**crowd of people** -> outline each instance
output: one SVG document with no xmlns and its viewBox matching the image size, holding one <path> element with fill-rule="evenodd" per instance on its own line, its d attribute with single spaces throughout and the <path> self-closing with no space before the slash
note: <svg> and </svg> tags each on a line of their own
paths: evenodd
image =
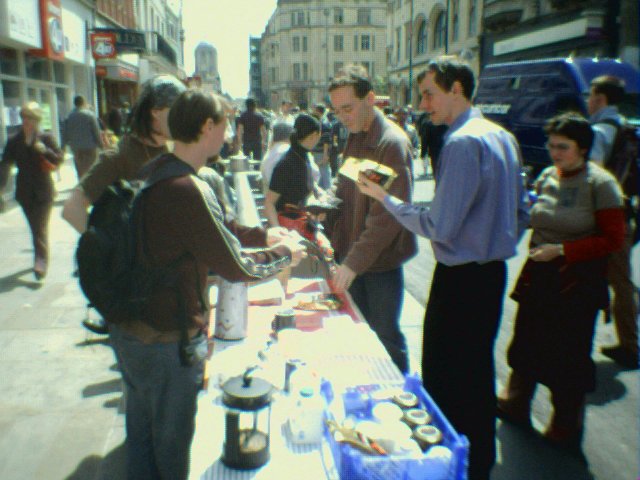
<svg viewBox="0 0 640 480">
<path fill-rule="evenodd" d="M 304 258 L 305 249 L 293 212 L 304 208 L 310 197 L 335 199 L 335 207 L 316 217 L 335 253 L 336 269 L 330 282 L 335 293 L 348 292 L 400 371 L 408 373 L 407 344 L 398 322 L 404 293 L 403 265 L 417 253 L 416 234 L 430 239 L 436 262 L 423 324 L 422 379 L 425 387 L 455 428 L 470 439 L 469 480 L 488 480 L 496 458 L 495 443 L 496 416 L 531 430 L 531 403 L 537 383 L 550 388 L 553 415 L 543 437 L 555 445 L 579 451 L 583 432 L 585 395 L 596 387 L 592 352 L 597 313 L 609 307 L 609 287 L 613 293 L 611 312 L 620 342 L 601 351 L 626 368 L 638 368 L 637 290 L 631 282 L 630 252 L 634 239 L 633 204 L 607 167 L 618 128 L 625 122 L 614 106 L 625 90 L 613 76 L 594 79 L 588 102 L 590 119 L 571 111 L 550 118 L 545 128 L 551 164 L 535 182 L 532 196 L 522 180 L 523 159 L 515 136 L 486 118 L 472 103 L 476 79 L 470 67 L 452 56 L 432 60 L 417 79 L 421 100 L 419 113 L 405 107 L 380 111 L 367 70 L 357 65 L 347 65 L 332 80 L 327 91 L 331 106 L 317 103 L 307 112 L 284 100 L 277 114 L 261 111 L 251 98 L 240 115 L 221 97 L 189 89 L 172 76 L 158 76 L 143 85 L 116 147 L 103 151 L 96 121 L 78 96 L 62 143 L 71 148 L 80 182 L 65 202 L 63 216 L 80 234 L 86 229 L 90 208 L 114 180 L 159 176 L 168 165 L 181 165 L 181 173 L 148 184 L 142 217 L 150 265 L 166 265 L 184 257 L 180 270 L 182 303 L 161 290 L 142 316 L 124 324 L 87 325 L 96 331 L 109 333 L 127 389 L 127 444 L 130 478 L 186 478 L 197 391 L 205 356 L 200 354 L 187 366 L 179 359 L 180 328 L 175 319 L 185 313 L 192 350 L 199 351 L 207 327 L 200 299 L 209 271 L 235 282 L 268 277 Z M 63 161 L 62 151 L 51 136 L 39 131 L 40 107 L 32 102 L 22 107 L 23 129 L 7 143 L 0 167 L 0 187 L 6 182 L 8 170 L 15 162 L 18 168 L 16 196 L 25 213 L 34 238 L 34 274 L 44 278 L 48 262 L 47 227 L 53 199 L 52 170 Z M 239 153 L 260 160 L 268 228 L 248 228 L 236 223 L 219 174 L 205 166 L 210 160 Z M 496 395 L 494 349 L 506 292 L 519 304 L 508 359 L 512 371 L 504 391 Z M 349 157 L 373 160 L 392 169 L 396 177 L 386 190 L 362 173 L 357 182 L 337 174 L 343 160 Z M 432 174 L 437 186 L 430 206 L 412 205 L 416 159 L 423 159 L 423 175 Z M 516 248 L 527 228 L 531 228 L 529 254 L 512 292 L 507 292 L 507 260 L 516 254 Z"/>
</svg>

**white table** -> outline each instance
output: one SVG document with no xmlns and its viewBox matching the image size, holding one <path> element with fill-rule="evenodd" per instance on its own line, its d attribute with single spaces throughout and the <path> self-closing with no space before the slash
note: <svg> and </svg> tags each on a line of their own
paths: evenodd
<svg viewBox="0 0 640 480">
<path fill-rule="evenodd" d="M 270 480 L 300 478 L 312 480 L 338 478 L 332 467 L 331 453 L 323 445 L 296 445 L 289 442 L 285 433 L 289 399 L 284 394 L 276 393 L 272 403 L 270 461 L 260 469 L 249 471 L 236 471 L 224 466 L 220 460 L 224 435 L 224 416 L 220 398 L 219 384 L 227 378 L 241 373 L 245 367 L 257 361 L 257 352 L 264 348 L 269 338 L 271 321 L 278 310 L 296 305 L 306 294 L 326 291 L 326 285 L 322 279 L 290 279 L 287 291 L 293 295 L 280 306 L 249 306 L 249 326 L 247 339 L 239 342 L 216 341 L 214 353 L 208 367 L 210 378 L 208 391 L 202 394 L 199 400 L 195 437 L 192 444 L 191 479 L 210 480 L 232 480 L 259 479 Z M 296 351 L 295 354 L 307 354 L 319 373 L 331 381 L 336 391 L 353 384 L 399 384 L 403 382 L 403 376 L 393 363 L 377 337 L 364 321 L 348 295 L 344 311 L 332 312 L 302 312 L 296 310 L 297 322 L 310 331 L 299 335 L 296 341 L 305 351 Z M 275 375 L 274 383 L 281 379 L 276 369 L 263 372 L 265 377 Z M 352 319 L 349 326 L 345 314 Z"/>
</svg>

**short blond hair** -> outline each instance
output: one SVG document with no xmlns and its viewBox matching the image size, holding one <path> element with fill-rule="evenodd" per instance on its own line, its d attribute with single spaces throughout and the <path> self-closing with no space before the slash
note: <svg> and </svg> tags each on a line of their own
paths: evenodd
<svg viewBox="0 0 640 480">
<path fill-rule="evenodd" d="M 43 116 L 43 112 L 41 107 L 35 100 L 30 102 L 26 103 L 21 107 L 20 114 L 22 118 L 28 117 L 40 121 Z"/>
</svg>

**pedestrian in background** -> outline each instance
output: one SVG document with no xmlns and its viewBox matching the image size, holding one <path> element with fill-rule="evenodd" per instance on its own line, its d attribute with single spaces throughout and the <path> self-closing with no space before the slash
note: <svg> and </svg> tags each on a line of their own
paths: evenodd
<svg viewBox="0 0 640 480">
<path fill-rule="evenodd" d="M 80 180 L 97 159 L 98 150 L 104 146 L 97 117 L 93 111 L 88 108 L 85 98 L 78 94 L 74 99 L 74 108 L 65 121 L 63 132 L 63 141 L 62 143 L 63 149 L 68 145 L 72 152 L 78 180 Z"/>
<path fill-rule="evenodd" d="M 431 122 L 428 113 L 424 112 L 418 119 L 417 126 L 417 130 L 421 140 L 421 151 L 420 155 L 422 159 L 425 178 L 428 176 L 429 162 L 431 166 L 432 176 L 436 178 L 436 171 L 438 164 L 438 160 L 444 141 L 444 136 L 448 128 L 447 124 L 435 125 Z"/>
<path fill-rule="evenodd" d="M 631 190 L 639 187 L 636 185 L 630 188 L 626 185 L 622 185 L 625 197 L 626 231 L 623 247 L 609 256 L 608 269 L 608 280 L 614 294 L 609 311 L 612 313 L 619 344 L 600 348 L 602 353 L 624 367 L 636 369 L 639 365 L 638 326 L 637 320 L 639 301 L 638 294 L 631 279 L 630 255 L 635 229 L 640 228 L 633 220 L 638 218 L 634 211 L 639 205 L 633 206 L 634 200 Z M 612 154 L 617 134 L 626 123 L 625 118 L 620 114 L 617 106 L 624 97 L 624 81 L 612 76 L 600 76 L 591 81 L 587 103 L 594 134 L 594 141 L 590 156 L 591 160 L 615 173 L 609 160 Z"/>
<path fill-rule="evenodd" d="M 23 211 L 31 231 L 34 250 L 34 261 L 33 272 L 37 280 L 43 279 L 47 274 L 49 259 L 49 246 L 48 235 L 49 221 L 55 195 L 55 189 L 51 173 L 63 162 L 63 153 L 50 133 L 42 133 L 39 128 L 43 113 L 39 103 L 30 102 L 22 106 L 20 113 L 22 124 L 20 131 L 7 141 L 0 164 L 0 191 L 4 188 L 8 180 L 11 167 L 15 164 L 18 169 L 16 180 L 15 197 Z"/>
<path fill-rule="evenodd" d="M 263 146 L 266 146 L 267 138 L 267 131 L 265 125 L 265 121 L 262 115 L 256 111 L 256 101 L 252 98 L 248 98 L 245 103 L 247 109 L 240 115 L 236 125 L 238 141 L 245 156 L 250 156 L 256 160 L 261 160 L 263 153 Z"/>
<path fill-rule="evenodd" d="M 359 189 L 377 200 L 408 230 L 430 239 L 437 263 L 434 273 L 424 319 L 422 358 L 422 377 L 425 388 L 457 431 L 468 436 L 470 443 L 469 480 L 488 480 L 495 460 L 495 414 L 496 410 L 494 344 L 501 316 L 507 271 L 505 260 L 515 255 L 517 243 L 528 222 L 527 193 L 520 179 L 522 163 L 518 143 L 511 134 L 498 125 L 485 119 L 480 111 L 470 104 L 476 82 L 471 68 L 454 57 L 442 57 L 432 61 L 417 78 L 422 100 L 420 106 L 430 114 L 432 123 L 449 125 L 441 155 L 440 167 L 435 174 L 438 186 L 430 207 L 413 206 L 362 177 Z"/>
<path fill-rule="evenodd" d="M 321 137 L 321 126 L 316 118 L 307 114 L 300 114 L 296 119 L 290 139 L 291 144 L 289 149 L 273 169 L 267 192 L 265 196 L 264 207 L 265 215 L 271 227 L 281 226 L 288 228 L 295 228 L 293 220 L 297 220 L 300 216 L 300 211 L 287 211 L 287 204 L 298 208 L 304 206 L 305 201 L 309 195 L 320 196 L 320 191 L 314 180 L 310 165 L 310 153 Z"/>
<path fill-rule="evenodd" d="M 160 75 L 148 81 L 143 85 L 130 115 L 129 132 L 123 136 L 116 148 L 103 152 L 99 159 L 81 180 L 65 202 L 62 214 L 63 218 L 81 234 L 86 230 L 90 206 L 96 202 L 108 186 L 119 179 L 128 180 L 135 179 L 143 166 L 159 155 L 168 152 L 166 143 L 170 136 L 167 121 L 170 106 L 178 95 L 185 90 L 185 86 L 175 77 L 168 75 Z M 95 320 L 84 320 L 83 325 L 94 333 L 105 334 L 109 331 L 103 319 Z"/>
<path fill-rule="evenodd" d="M 260 168 L 264 194 L 268 191 L 271 178 L 274 169 L 290 147 L 290 137 L 293 132 L 293 125 L 279 121 L 273 125 L 272 140 L 270 145 L 262 161 Z"/>
<path fill-rule="evenodd" d="M 313 106 L 312 114 L 318 121 L 321 127 L 321 135 L 319 140 L 312 150 L 312 155 L 320 173 L 319 185 L 322 189 L 326 190 L 330 188 L 332 183 L 332 179 L 330 161 L 331 127 L 325 116 L 326 107 L 321 102 Z"/>
<path fill-rule="evenodd" d="M 363 316 L 379 338 L 399 370 L 405 374 L 408 370 L 408 362 L 406 342 L 399 326 L 399 319 L 404 293 L 404 278 L 402 265 L 416 253 L 415 236 L 403 228 L 382 205 L 361 194 L 352 180 L 338 176 L 336 195 L 342 202 L 337 212 L 329 214 L 327 228 L 339 264 L 332 280 L 333 288 L 338 292 L 348 290 Z M 349 132 L 343 156 L 374 160 L 394 170 L 397 175 L 389 190 L 392 194 L 405 201 L 411 201 L 411 148 L 408 138 L 375 107 L 375 94 L 369 77 L 363 66 L 349 65 L 339 72 L 330 83 L 329 90 L 332 105 L 337 116 Z"/>
<path fill-rule="evenodd" d="M 554 414 L 543 436 L 556 445 L 579 449 L 583 432 L 585 394 L 595 389 L 595 366 L 591 356 L 597 312 L 608 305 L 608 291 L 606 278 L 607 256 L 622 247 L 624 236 L 624 216 L 620 189 L 612 174 L 587 159 L 593 140 L 593 132 L 587 120 L 577 114 L 562 114 L 549 120 L 545 128 L 548 135 L 547 149 L 554 164 L 542 172 L 535 184 L 538 198 L 531 211 L 532 232 L 528 259 L 519 277 L 511 297 L 519 303 L 512 340 L 508 350 L 508 360 L 512 370 L 506 387 L 498 401 L 498 415 L 504 419 L 530 428 L 530 406 L 538 382 L 550 388 Z"/>
</svg>

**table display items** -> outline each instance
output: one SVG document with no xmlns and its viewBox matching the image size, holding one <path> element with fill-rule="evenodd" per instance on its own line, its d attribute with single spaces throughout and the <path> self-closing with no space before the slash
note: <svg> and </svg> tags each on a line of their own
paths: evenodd
<svg viewBox="0 0 640 480">
<path fill-rule="evenodd" d="M 247 336 L 248 318 L 248 287 L 246 283 L 241 282 L 235 283 L 220 279 L 218 287 L 218 296 L 215 317 L 215 323 L 214 336 L 219 339 L 224 340 L 239 340 L 243 339 Z"/>
<path fill-rule="evenodd" d="M 331 388 L 324 385 L 322 390 L 327 400 L 327 414 L 325 436 L 329 444 L 335 465 L 341 477 L 351 480 L 385 480 L 391 478 L 402 480 L 466 480 L 469 444 L 467 439 L 456 432 L 424 389 L 420 378 L 416 375 L 406 377 L 404 385 L 389 388 L 378 385 L 366 385 L 350 387 L 335 395 Z"/>
<path fill-rule="evenodd" d="M 288 419 L 288 423 L 290 438 L 293 443 L 302 444 L 318 444 L 322 439 L 324 424 L 324 404 L 319 392 L 312 387 L 308 386 L 300 389 L 297 394 L 293 399 L 292 409 Z"/>
<path fill-rule="evenodd" d="M 222 401 L 225 412 L 225 436 L 221 461 L 228 467 L 240 470 L 249 470 L 261 467 L 269 461 L 270 457 L 269 445 L 270 441 L 271 405 L 273 386 L 265 380 L 253 376 L 253 370 L 257 367 L 250 367 L 243 375 L 230 378 L 222 385 L 223 395 Z"/>
</svg>

